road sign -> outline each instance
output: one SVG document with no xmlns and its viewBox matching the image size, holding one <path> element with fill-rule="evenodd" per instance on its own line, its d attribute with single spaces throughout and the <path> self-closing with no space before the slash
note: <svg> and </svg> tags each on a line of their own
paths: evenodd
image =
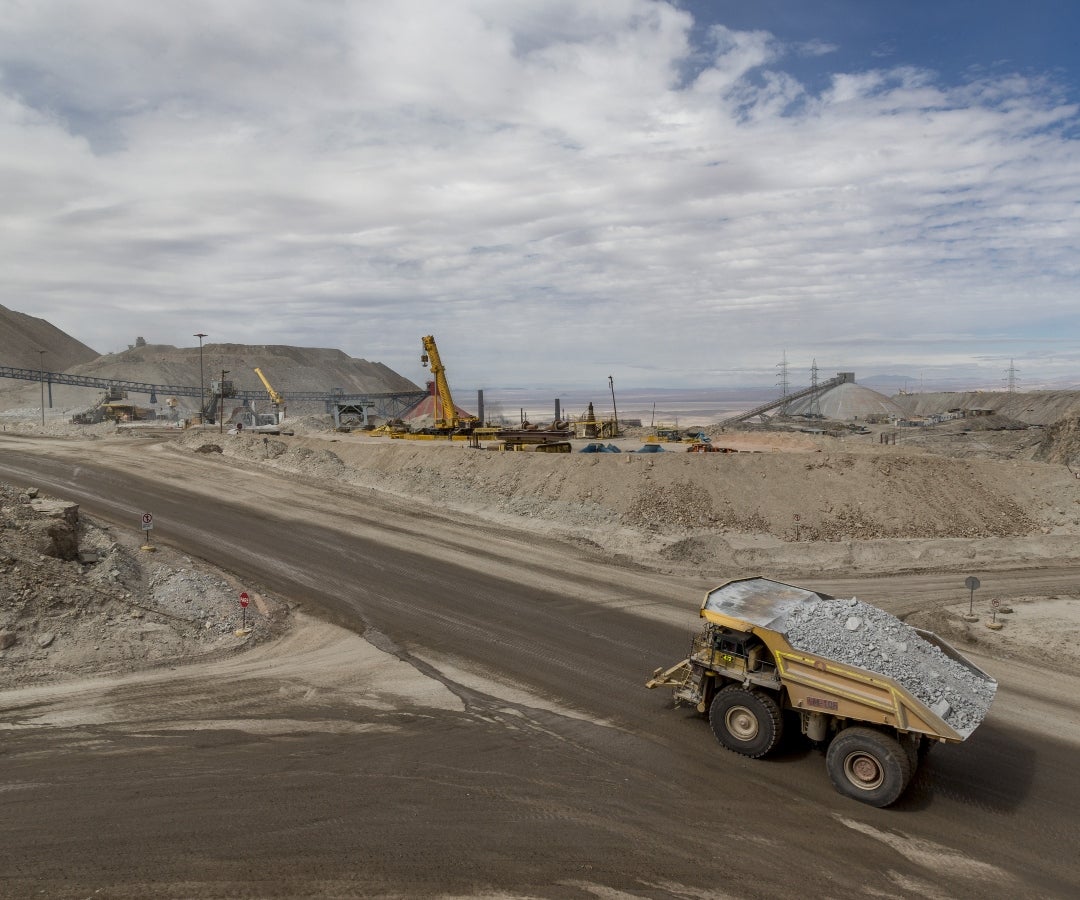
<svg viewBox="0 0 1080 900">
<path fill-rule="evenodd" d="M 974 591 L 980 587 L 980 580 L 974 576 L 968 576 L 965 580 L 964 585 L 969 591 L 969 612 L 966 618 L 969 621 L 977 621 L 977 617 L 974 616 L 973 609 L 973 597 Z"/>
<path fill-rule="evenodd" d="M 242 608 L 242 626 L 241 631 L 237 632 L 238 636 L 247 634 L 246 621 L 246 609 L 249 603 L 249 596 L 246 591 L 242 591 L 239 595 L 240 604 Z"/>
<path fill-rule="evenodd" d="M 141 518 L 141 526 L 143 530 L 148 531 L 153 528 L 153 517 L 151 513 L 144 513 Z"/>
</svg>

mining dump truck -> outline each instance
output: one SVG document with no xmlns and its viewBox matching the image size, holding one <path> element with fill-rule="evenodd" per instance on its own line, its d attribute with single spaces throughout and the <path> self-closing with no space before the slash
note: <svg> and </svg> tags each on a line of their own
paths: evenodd
<svg viewBox="0 0 1080 900">
<path fill-rule="evenodd" d="M 688 703 L 707 716 L 715 737 L 725 748 L 751 758 L 763 757 L 778 745 L 786 722 L 791 729 L 797 719 L 804 737 L 824 748 L 827 774 L 840 794 L 877 807 L 889 806 L 902 795 L 923 757 L 936 743 L 958 743 L 970 736 L 986 714 L 996 690 L 996 681 L 935 634 L 911 627 L 883 611 L 852 598 L 848 600 L 759 577 L 733 580 L 707 593 L 699 614 L 706 624 L 693 640 L 689 657 L 667 669 L 656 669 L 646 687 L 673 687 L 676 705 Z"/>
</svg>

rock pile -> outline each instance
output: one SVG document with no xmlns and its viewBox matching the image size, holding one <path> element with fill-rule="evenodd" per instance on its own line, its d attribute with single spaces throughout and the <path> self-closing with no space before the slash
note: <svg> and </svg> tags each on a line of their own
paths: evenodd
<svg viewBox="0 0 1080 900">
<path fill-rule="evenodd" d="M 137 550 L 142 537 L 134 528 L 126 534 L 97 524 L 80 514 L 78 504 L 39 496 L 37 489 L 22 490 L 0 483 L 0 687 L 57 680 L 76 674 L 127 670 L 208 653 L 229 652 L 244 643 L 269 638 L 288 611 L 258 594 L 246 620 L 257 627 L 242 640 L 233 633 L 243 620 L 235 588 L 220 575 L 162 547 L 151 556 Z"/>
<path fill-rule="evenodd" d="M 966 738 L 985 717 L 996 691 L 996 682 L 974 671 L 925 640 L 910 626 L 880 609 L 852 598 L 848 599 L 824 599 L 800 605 L 789 614 L 782 631 L 794 648 L 869 670 L 895 680 Z"/>
</svg>

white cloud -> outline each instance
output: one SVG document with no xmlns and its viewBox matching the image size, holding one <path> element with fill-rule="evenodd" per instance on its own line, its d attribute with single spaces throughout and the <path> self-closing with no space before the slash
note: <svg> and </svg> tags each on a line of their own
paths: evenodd
<svg viewBox="0 0 1080 900">
<path fill-rule="evenodd" d="M 1073 138 L 1077 110 L 1062 104 L 1051 83 L 1009 75 L 951 87 L 912 67 L 838 75 L 816 96 L 783 69 L 787 50 L 766 33 L 711 28 L 705 45 L 692 45 L 689 15 L 650 0 L 409 2 L 52 3 L 1 3 L 0 76 L 1 304 L 47 318 L 103 352 L 123 346 L 136 334 L 182 345 L 198 329 L 221 341 L 331 345 L 422 378 L 413 360 L 420 335 L 433 332 L 463 383 L 592 382 L 615 369 L 627 381 L 708 384 L 724 371 L 771 370 L 782 352 L 842 368 L 957 365 L 1009 337 L 1057 333 L 1076 291 L 1080 165 Z"/>
</svg>

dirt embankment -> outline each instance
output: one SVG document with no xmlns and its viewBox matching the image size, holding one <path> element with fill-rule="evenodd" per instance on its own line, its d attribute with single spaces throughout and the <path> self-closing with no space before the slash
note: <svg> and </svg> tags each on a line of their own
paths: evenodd
<svg viewBox="0 0 1080 900">
<path fill-rule="evenodd" d="M 393 495 L 416 508 L 454 511 L 581 542 L 663 568 L 685 563 L 705 574 L 730 570 L 799 571 L 884 571 L 1071 558 L 1080 528 L 1080 490 L 1063 467 L 1029 462 L 951 459 L 889 447 L 848 452 L 835 444 L 792 438 L 788 447 L 775 447 L 776 435 L 758 445 L 768 452 L 693 454 L 671 450 L 656 454 L 547 454 L 477 451 L 460 444 L 375 440 L 355 435 L 312 434 L 263 439 L 256 435 L 200 435 L 188 432 L 174 446 L 179 453 L 210 445 L 236 464 L 265 466 L 325 483 L 329 479 Z"/>
</svg>

